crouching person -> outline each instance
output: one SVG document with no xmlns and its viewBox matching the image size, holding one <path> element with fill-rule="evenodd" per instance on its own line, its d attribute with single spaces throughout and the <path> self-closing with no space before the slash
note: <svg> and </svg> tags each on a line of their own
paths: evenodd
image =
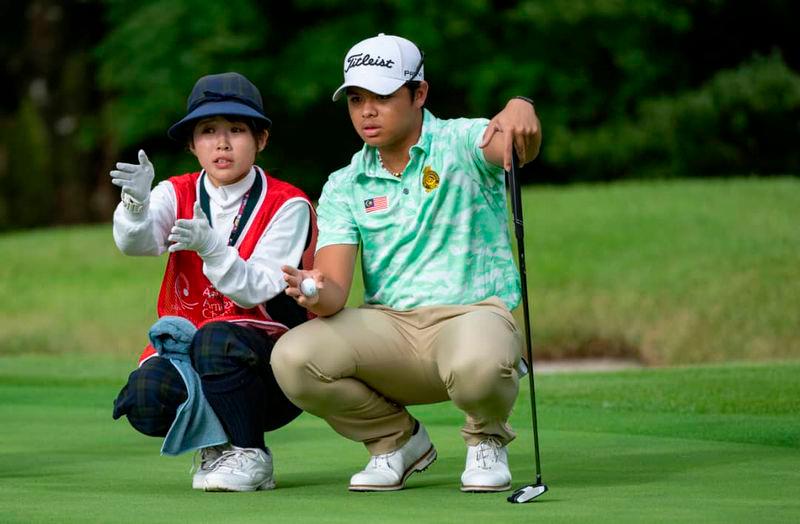
<svg viewBox="0 0 800 524">
<path fill-rule="evenodd" d="M 121 201 L 114 214 L 113 232 L 116 245 L 126 255 L 155 256 L 170 252 L 158 300 L 158 321 L 150 328 L 150 343 L 115 401 L 113 418 L 125 416 L 134 428 L 149 436 L 166 437 L 161 453 L 174 454 L 199 449 L 200 464 L 192 479 L 193 488 L 209 491 L 249 491 L 274 488 L 273 457 L 264 440 L 264 432 L 285 426 L 302 411 L 287 399 L 276 383 L 270 364 L 273 345 L 284 332 L 308 319 L 308 313 L 285 294 L 281 266 L 288 264 L 312 267 L 316 228 L 312 205 L 300 189 L 275 178 L 255 164 L 256 156 L 267 144 L 271 122 L 265 115 L 259 90 L 238 72 L 200 77 L 189 96 L 187 115 L 168 130 L 169 137 L 186 144 L 199 163 L 199 172 L 172 177 L 151 189 L 155 169 L 142 150 L 136 164 L 118 163 L 111 174 L 113 184 L 121 187 Z"/>
<path fill-rule="evenodd" d="M 345 96 L 352 124 L 364 144 L 349 165 L 333 173 L 326 183 L 318 206 L 320 233 L 314 269 L 285 268 L 289 295 L 320 317 L 291 330 L 277 345 L 271 359 L 276 377 L 285 394 L 304 410 L 322 418 L 343 437 L 363 443 L 371 456 L 365 468 L 351 476 L 349 487 L 353 492 L 402 490 L 409 476 L 428 467 L 438 455 L 422 423 L 413 418 L 406 406 L 451 400 L 466 416 L 461 431 L 466 447 L 465 468 L 460 480 L 463 492 L 507 491 L 512 486 L 506 446 L 515 438 L 507 420 L 517 395 L 522 343 L 511 311 L 519 303 L 522 291 L 508 236 L 503 166 L 509 166 L 513 147 L 524 164 L 536 158 L 541 139 L 538 117 L 529 98 L 514 98 L 492 119 L 438 119 L 424 107 L 428 91 L 421 50 L 404 38 L 382 34 L 359 43 L 347 53 L 344 63 L 344 82 L 333 97 Z M 360 246 L 366 304 L 359 308 L 345 308 Z M 312 278 L 316 286 L 302 284 Z"/>
</svg>

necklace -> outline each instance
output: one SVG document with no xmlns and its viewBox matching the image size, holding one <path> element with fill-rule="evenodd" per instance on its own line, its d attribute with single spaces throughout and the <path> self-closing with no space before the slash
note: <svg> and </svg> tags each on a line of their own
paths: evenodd
<svg viewBox="0 0 800 524">
<path fill-rule="evenodd" d="M 381 167 L 388 173 L 395 177 L 396 178 L 400 178 L 402 175 L 402 171 L 398 172 L 394 172 L 389 170 L 384 163 L 380 151 L 378 151 L 378 156 Z"/>
</svg>

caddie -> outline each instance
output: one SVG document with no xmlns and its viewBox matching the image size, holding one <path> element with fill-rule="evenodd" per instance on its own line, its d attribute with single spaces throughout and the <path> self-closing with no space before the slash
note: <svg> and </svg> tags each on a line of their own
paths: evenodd
<svg viewBox="0 0 800 524">
<path fill-rule="evenodd" d="M 291 330 L 276 343 L 271 360 L 277 381 L 294 404 L 322 418 L 340 435 L 365 444 L 371 458 L 365 468 L 350 478 L 351 491 L 386 491 L 403 489 L 409 474 L 426 469 L 438 455 L 423 425 L 407 411 L 406 406 L 451 400 L 466 416 L 461 432 L 468 451 L 460 489 L 467 492 L 502 491 L 510 488 L 507 445 L 516 437 L 507 420 L 517 395 L 522 346 L 520 333 L 511 312 L 520 302 L 520 282 L 508 236 L 504 168 L 510 168 L 513 146 L 523 165 L 537 157 L 541 141 L 540 125 L 531 99 L 515 96 L 493 119 L 438 119 L 424 107 L 430 86 L 424 79 L 424 56 L 415 44 L 403 37 L 380 34 L 352 46 L 344 58 L 344 83 L 333 93 L 334 101 L 345 95 L 351 122 L 364 145 L 347 166 L 329 175 L 318 206 L 319 234 L 314 269 L 284 268 L 288 294 L 319 317 Z M 364 306 L 345 309 L 359 246 L 365 287 Z M 299 286 L 309 278 L 314 282 L 303 295 Z"/>
<path fill-rule="evenodd" d="M 240 73 L 230 72 L 200 77 L 188 97 L 186 115 L 169 129 L 168 136 L 185 145 L 198 160 L 200 171 L 168 178 L 151 189 L 156 170 L 142 150 L 136 164 L 118 163 L 111 173 L 112 182 L 121 188 L 121 201 L 114 214 L 113 231 L 116 244 L 125 255 L 156 256 L 169 253 L 158 301 L 158 321 L 150 331 L 150 341 L 154 341 L 153 329 L 169 320 L 163 334 L 187 338 L 188 374 L 179 364 L 156 353 L 157 344 L 148 345 L 115 402 L 113 418 L 126 417 L 134 428 L 147 435 L 172 437 L 171 430 L 190 401 L 198 414 L 176 437 L 210 443 L 200 449 L 200 465 L 192 479 L 192 488 L 210 491 L 250 491 L 274 488 L 273 455 L 264 440 L 264 432 L 280 428 L 299 415 L 301 411 L 285 397 L 275 381 L 269 361 L 274 342 L 290 328 L 308 320 L 308 313 L 282 292 L 286 286 L 280 266 L 288 264 L 312 267 L 316 233 L 315 216 L 310 201 L 299 188 L 273 177 L 254 162 L 267 143 L 271 121 L 265 114 L 261 95 L 256 86 Z M 196 372 L 203 391 L 193 396 L 190 381 Z M 181 453 L 187 446 L 178 441 L 173 454 Z M 202 403 L 214 411 L 206 415 L 197 404 Z"/>
</svg>

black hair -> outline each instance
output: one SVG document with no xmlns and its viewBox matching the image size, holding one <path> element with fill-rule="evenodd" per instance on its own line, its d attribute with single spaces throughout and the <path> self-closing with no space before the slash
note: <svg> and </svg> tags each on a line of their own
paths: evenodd
<svg viewBox="0 0 800 524">
<path fill-rule="evenodd" d="M 412 103 L 413 103 L 415 95 L 416 90 L 420 87 L 422 81 L 409 80 L 404 83 L 404 86 L 408 87 L 410 94 Z M 421 70 L 425 60 L 425 55 L 423 51 L 415 44 L 420 55 L 420 59 L 417 66 L 416 70 L 412 73 L 411 78 L 415 78 Z"/>
<path fill-rule="evenodd" d="M 403 84 L 403 88 L 404 87 L 408 88 L 412 104 L 414 102 L 415 96 L 416 91 L 420 88 L 421 81 L 408 81 Z"/>
<path fill-rule="evenodd" d="M 245 117 L 227 116 L 223 115 L 223 118 L 230 122 L 242 122 L 246 124 L 250 129 L 252 134 L 257 138 L 263 134 L 268 128 L 263 121 L 253 118 L 249 117 Z"/>
<path fill-rule="evenodd" d="M 421 84 L 421 81 L 408 81 L 403 85 L 408 88 L 413 102 L 415 94 L 417 88 L 418 90 Z"/>
</svg>

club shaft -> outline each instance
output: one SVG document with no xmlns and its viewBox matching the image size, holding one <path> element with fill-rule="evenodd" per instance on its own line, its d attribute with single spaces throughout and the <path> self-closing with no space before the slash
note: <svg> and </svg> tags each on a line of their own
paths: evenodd
<svg viewBox="0 0 800 524">
<path fill-rule="evenodd" d="M 525 261 L 523 215 L 522 210 L 521 189 L 517 174 L 519 169 L 517 156 L 515 150 L 512 154 L 512 163 L 509 178 L 512 202 L 512 212 L 515 234 L 517 241 L 523 308 L 526 348 L 532 417 L 532 423 L 534 446 L 534 454 L 536 473 L 536 485 L 541 484 L 541 475 L 537 416 L 535 394 L 534 367 L 532 348 L 529 303 L 527 287 L 527 275 Z"/>
</svg>

